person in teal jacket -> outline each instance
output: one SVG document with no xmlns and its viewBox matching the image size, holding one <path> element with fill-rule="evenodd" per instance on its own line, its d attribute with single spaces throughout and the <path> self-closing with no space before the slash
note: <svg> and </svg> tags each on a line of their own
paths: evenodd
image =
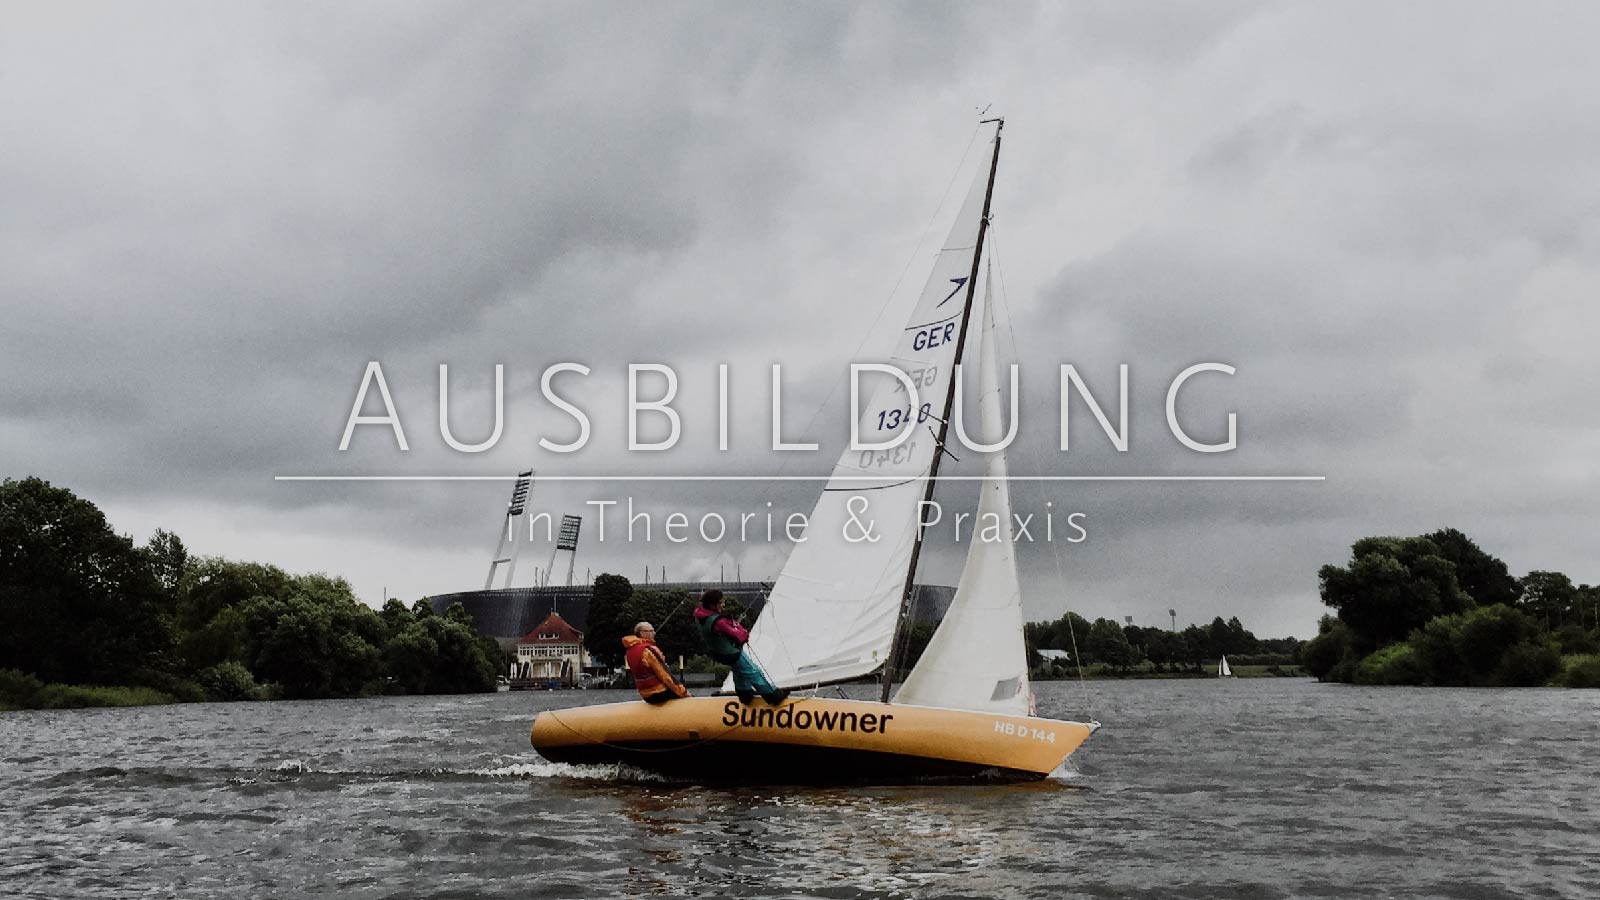
<svg viewBox="0 0 1600 900">
<path fill-rule="evenodd" d="M 731 667 L 736 694 L 743 703 L 753 703 L 757 692 L 771 705 L 779 705 L 789 696 L 789 691 L 775 687 L 761 669 L 744 649 L 749 637 L 748 631 L 736 621 L 722 613 L 723 593 L 714 589 L 705 592 L 694 614 L 701 634 L 713 659 Z"/>
</svg>

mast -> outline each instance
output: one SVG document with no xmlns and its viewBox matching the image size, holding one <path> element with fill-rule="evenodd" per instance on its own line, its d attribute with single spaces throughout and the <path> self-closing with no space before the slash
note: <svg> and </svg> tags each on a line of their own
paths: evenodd
<svg viewBox="0 0 1600 900">
<path fill-rule="evenodd" d="M 955 392 L 961 387 L 956 372 L 960 365 L 965 345 L 986 232 L 989 224 L 990 209 L 1004 122 L 1003 116 L 992 119 L 981 120 L 980 124 L 997 123 L 994 146 L 974 253 L 967 283 L 960 330 L 952 363 L 953 367 L 943 409 L 945 415 L 939 418 L 933 457 L 922 503 L 931 502 L 934 494 L 937 473 L 943 454 Z M 893 676 L 903 657 L 903 639 L 913 596 L 914 582 L 923 541 L 923 528 L 920 522 L 920 511 L 927 506 L 918 505 L 918 524 L 904 584 L 903 594 L 883 678 L 880 701 L 887 704 L 892 688 Z"/>
</svg>

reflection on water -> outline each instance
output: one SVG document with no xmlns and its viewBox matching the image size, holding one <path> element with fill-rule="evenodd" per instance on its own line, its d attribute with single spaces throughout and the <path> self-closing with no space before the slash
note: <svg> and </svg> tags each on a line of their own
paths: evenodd
<svg viewBox="0 0 1600 900">
<path fill-rule="evenodd" d="M 1357 689 L 1292 681 L 1095 683 L 1085 711 L 1076 686 L 1042 685 L 1041 707 L 1051 715 L 1093 716 L 1107 723 L 1057 777 L 1030 784 L 851 788 L 700 787 L 622 768 L 548 764 L 526 747 L 529 719 L 540 708 L 625 697 L 610 693 L 527 694 L 0 714 L 0 894 L 30 897 L 239 896 L 516 897 L 734 896 L 743 897 L 1575 897 L 1600 895 L 1590 767 L 1600 695 L 1592 692 Z"/>
<path fill-rule="evenodd" d="M 629 841 L 652 870 L 687 873 L 691 880 L 679 887 L 725 888 L 732 884 L 783 885 L 793 890 L 850 889 L 870 894 L 903 891 L 957 877 L 971 890 L 991 882 L 985 874 L 1034 859 L 1042 850 L 1031 823 L 1018 820 L 1044 802 L 1073 792 L 1067 786 L 1047 781 L 1027 785 L 896 787 L 865 789 L 787 789 L 611 788 L 605 796 L 617 800 L 634 836 Z"/>
</svg>

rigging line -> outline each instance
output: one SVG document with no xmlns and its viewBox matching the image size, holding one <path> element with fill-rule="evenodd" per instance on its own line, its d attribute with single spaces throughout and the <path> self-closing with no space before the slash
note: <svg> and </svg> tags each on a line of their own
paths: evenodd
<svg viewBox="0 0 1600 900">
<path fill-rule="evenodd" d="M 982 124 L 975 127 L 940 199 L 890 290 L 882 302 L 873 320 L 862 333 L 861 340 L 849 356 L 851 360 L 856 359 L 872 334 L 873 330 L 882 319 L 909 270 L 919 257 L 919 250 L 949 199 L 951 191 L 957 182 L 979 134 L 982 129 Z M 823 401 L 816 409 L 802 430 L 802 435 L 809 432 L 848 377 L 842 375 L 835 379 Z M 793 454 L 786 454 L 779 468 L 780 476 L 787 470 Z"/>
<path fill-rule="evenodd" d="M 775 629 L 773 633 L 776 647 L 790 667 L 798 673 L 798 669 L 794 664 L 793 656 L 790 652 L 784 637 L 785 631 L 775 623 L 774 604 L 771 603 L 770 594 L 765 588 L 760 590 L 763 602 L 760 616 L 769 616 L 774 623 Z M 767 667 L 761 661 L 748 641 L 742 648 L 741 652 L 749 654 L 751 661 L 769 682 L 775 684 Z M 809 688 L 798 687 L 791 690 L 816 690 L 817 684 Z"/>
<path fill-rule="evenodd" d="M 994 265 L 997 306 L 1003 307 L 1007 334 L 1013 359 L 1021 359 L 1020 349 L 1017 343 L 1014 328 L 1014 319 L 1006 294 L 998 247 L 998 230 L 991 222 L 989 248 L 990 258 Z M 1087 688 L 1083 664 L 1076 640 L 1075 629 L 1069 616 L 1067 622 L 1074 664 L 1078 675 L 1081 701 L 1089 718 L 1093 721 L 1094 715 L 1091 698 Z M 1058 589 L 1063 597 L 1070 597 L 1061 560 L 1060 549 L 1052 540 L 1051 547 Z M 1025 441 L 1022 452 L 1027 456 L 1030 467 L 1039 464 L 1035 453 Z"/>
<path fill-rule="evenodd" d="M 912 477 L 890 484 L 876 485 L 868 487 L 824 487 L 822 492 L 863 492 L 890 489 L 921 480 L 921 477 Z"/>
<path fill-rule="evenodd" d="M 951 321 L 961 317 L 961 313 L 958 312 L 942 319 L 931 322 L 908 326 L 902 331 L 914 331 Z"/>
</svg>

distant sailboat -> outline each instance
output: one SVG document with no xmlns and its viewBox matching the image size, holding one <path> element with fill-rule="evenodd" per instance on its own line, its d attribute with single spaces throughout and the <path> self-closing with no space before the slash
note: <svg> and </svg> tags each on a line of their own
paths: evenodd
<svg viewBox="0 0 1600 900">
<path fill-rule="evenodd" d="M 959 382 L 955 378 L 971 321 L 1000 141 L 997 127 L 991 164 L 975 180 L 894 353 L 894 362 L 919 388 L 915 407 L 900 384 L 881 387 L 859 421 L 863 442 L 882 442 L 909 427 L 916 429 L 896 450 L 845 450 L 814 507 L 804 542 L 796 544 L 753 630 L 746 650 L 778 687 L 804 691 L 884 672 L 879 702 L 796 695 L 776 706 L 710 697 L 681 699 L 657 706 L 636 702 L 542 712 L 534 722 L 530 741 L 542 756 L 557 762 L 626 764 L 698 778 L 755 781 L 893 781 L 929 776 L 975 776 L 1030 779 L 1046 777 L 1100 725 L 1033 716 L 1004 450 L 989 453 L 977 520 L 998 522 L 998 540 L 972 542 L 954 599 L 925 651 L 891 703 L 892 674 L 897 671 L 922 541 L 918 503 L 931 500 Z M 998 445 L 1002 433 L 992 305 L 984 300 L 978 346 L 981 441 Z M 846 524 L 861 511 L 862 497 L 870 497 L 877 539 L 846 543 Z"/>
<path fill-rule="evenodd" d="M 1226 657 L 1222 656 L 1219 664 L 1218 673 L 1218 677 L 1227 678 L 1234 677 Z"/>
</svg>

